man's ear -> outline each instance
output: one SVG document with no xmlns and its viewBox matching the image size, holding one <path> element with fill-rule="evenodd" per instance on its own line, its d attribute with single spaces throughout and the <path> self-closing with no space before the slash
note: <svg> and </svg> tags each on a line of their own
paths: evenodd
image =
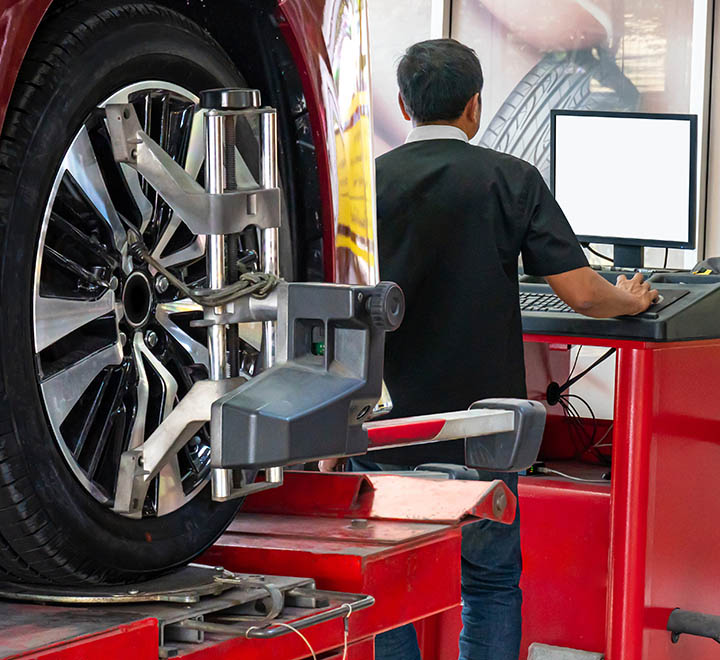
<svg viewBox="0 0 720 660">
<path fill-rule="evenodd" d="M 476 93 L 467 103 L 463 113 L 463 116 L 471 122 L 477 124 L 479 122 L 481 111 L 481 103 L 480 94 Z"/>
<path fill-rule="evenodd" d="M 408 113 L 401 95 L 402 94 L 398 93 L 398 101 L 401 112 L 406 121 L 412 121 L 412 117 Z"/>
</svg>

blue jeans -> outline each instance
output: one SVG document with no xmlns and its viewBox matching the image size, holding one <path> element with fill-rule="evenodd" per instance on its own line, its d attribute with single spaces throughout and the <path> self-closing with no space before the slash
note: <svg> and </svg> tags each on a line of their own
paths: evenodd
<svg viewBox="0 0 720 660">
<path fill-rule="evenodd" d="M 461 582 L 463 627 L 459 642 L 459 660 L 518 660 L 521 640 L 521 612 L 522 596 L 519 584 L 522 567 L 520 543 L 520 521 L 519 512 L 511 526 L 484 520 L 463 527 L 462 550 L 462 578 Z M 375 654 L 376 660 L 421 660 L 415 629 L 410 623 L 377 636 Z M 385 465 L 380 466 L 363 458 L 349 460 L 349 469 L 356 471 L 397 470 L 412 469 Z M 480 472 L 481 480 L 502 479 L 517 497 L 518 476 L 514 473 Z"/>
</svg>

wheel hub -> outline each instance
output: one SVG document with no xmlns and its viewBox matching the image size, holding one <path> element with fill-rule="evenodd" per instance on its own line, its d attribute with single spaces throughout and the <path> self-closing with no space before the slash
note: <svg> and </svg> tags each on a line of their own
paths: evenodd
<svg viewBox="0 0 720 660">
<path fill-rule="evenodd" d="M 145 273 L 140 271 L 134 271 L 127 279 L 123 290 L 122 299 L 125 318 L 130 325 L 134 328 L 140 328 L 146 324 L 150 318 L 154 300 L 153 293 L 153 289 L 149 279 Z"/>
</svg>

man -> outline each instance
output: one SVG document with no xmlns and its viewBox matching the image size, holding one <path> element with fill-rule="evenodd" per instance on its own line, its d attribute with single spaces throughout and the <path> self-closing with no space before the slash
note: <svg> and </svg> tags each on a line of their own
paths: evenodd
<svg viewBox="0 0 720 660">
<path fill-rule="evenodd" d="M 414 124 L 405 144 L 377 159 L 378 232 L 381 278 L 397 282 L 405 291 L 407 312 L 401 329 L 387 336 L 385 377 L 395 405 L 393 414 L 400 417 L 465 409 L 476 400 L 491 397 L 526 398 L 517 268 L 520 254 L 527 273 L 545 277 L 558 296 L 578 312 L 599 318 L 644 312 L 657 295 L 639 275 L 630 280 L 621 277 L 615 287 L 590 269 L 581 247 L 537 170 L 522 160 L 468 144 L 479 128 L 483 79 L 481 66 L 474 51 L 453 40 L 430 40 L 409 47 L 397 68 L 401 114 Z M 464 528 L 462 555 L 463 629 L 460 640 L 460 660 L 517 660 L 519 654 L 522 600 L 519 585 L 521 562 L 518 516 L 512 526 L 483 521 Z M 362 459 L 351 462 L 352 469 L 404 469 L 427 462 L 465 463 L 463 441 L 379 451 L 371 455 L 377 465 Z M 419 659 L 413 626 L 405 626 L 377 638 L 376 659 Z M 484 479 L 502 478 L 517 495 L 517 474 L 482 473 Z"/>
</svg>

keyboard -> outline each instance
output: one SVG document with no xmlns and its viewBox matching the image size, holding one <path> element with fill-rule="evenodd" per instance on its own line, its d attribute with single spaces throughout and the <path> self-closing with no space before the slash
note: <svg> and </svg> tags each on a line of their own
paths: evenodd
<svg viewBox="0 0 720 660">
<path fill-rule="evenodd" d="M 720 275 L 703 276 L 679 272 L 675 273 L 657 273 L 648 280 L 659 293 L 659 298 L 647 311 L 636 316 L 605 319 L 590 318 L 574 312 L 561 300 L 554 293 L 547 283 L 523 281 L 519 283 L 523 330 L 530 335 L 553 335 L 561 337 L 577 336 L 666 342 L 708 339 L 720 339 Z"/>
<path fill-rule="evenodd" d="M 522 312 L 545 312 L 574 313 L 574 310 L 553 293 L 520 291 L 520 308 Z"/>
</svg>

